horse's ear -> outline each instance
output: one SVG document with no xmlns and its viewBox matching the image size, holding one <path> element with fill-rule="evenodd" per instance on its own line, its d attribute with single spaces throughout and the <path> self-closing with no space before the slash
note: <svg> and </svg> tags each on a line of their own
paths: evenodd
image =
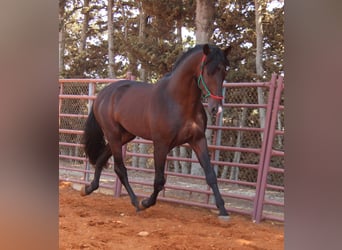
<svg viewBox="0 0 342 250">
<path fill-rule="evenodd" d="M 203 47 L 203 52 L 206 56 L 207 55 L 210 53 L 210 49 L 208 44 L 204 44 Z"/>
<path fill-rule="evenodd" d="M 230 52 L 232 47 L 229 45 L 226 49 L 223 50 L 225 51 L 223 51 L 226 58 Z"/>
</svg>

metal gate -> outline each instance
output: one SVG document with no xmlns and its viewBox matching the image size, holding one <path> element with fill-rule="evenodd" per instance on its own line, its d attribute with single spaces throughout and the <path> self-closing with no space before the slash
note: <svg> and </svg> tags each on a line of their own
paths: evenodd
<svg viewBox="0 0 342 250">
<path fill-rule="evenodd" d="M 206 133 L 211 157 L 211 162 L 218 177 L 218 183 L 228 211 L 250 215 L 253 221 L 258 223 L 263 219 L 284 220 L 284 103 L 283 93 L 284 87 L 283 78 L 274 74 L 269 82 L 241 83 L 224 83 L 225 98 L 223 106 L 223 111 L 218 117 L 211 119 Z M 60 79 L 59 112 L 59 179 L 72 182 L 76 185 L 90 183 L 93 170 L 85 157 L 81 142 L 84 123 L 97 92 L 110 82 L 118 81 L 118 79 Z M 178 203 L 216 209 L 213 195 L 202 174 L 196 159 L 187 145 L 183 145 L 172 150 L 167 158 L 166 167 L 166 184 L 158 199 Z M 152 191 L 154 174 L 153 163 L 153 149 L 152 142 L 137 137 L 132 142 L 125 145 L 124 150 L 129 180 L 138 197 L 148 197 Z M 100 190 L 118 196 L 127 194 L 113 171 L 113 161 L 110 160 L 108 168 L 103 170 L 100 182 Z"/>
</svg>

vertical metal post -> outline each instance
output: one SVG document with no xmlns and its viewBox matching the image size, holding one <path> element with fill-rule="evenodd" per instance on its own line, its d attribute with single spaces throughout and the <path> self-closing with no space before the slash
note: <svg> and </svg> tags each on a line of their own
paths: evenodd
<svg viewBox="0 0 342 250">
<path fill-rule="evenodd" d="M 88 100 L 88 116 L 91 111 L 92 106 L 93 102 L 93 99 L 91 99 L 95 94 L 95 83 L 91 82 L 88 85 L 88 95 L 90 98 Z M 90 166 L 89 160 L 87 158 L 86 163 L 85 170 L 86 170 L 84 174 L 84 180 L 87 182 L 91 181 L 90 180 L 90 176 L 89 172 L 91 167 Z"/>
<path fill-rule="evenodd" d="M 59 129 L 61 129 L 61 113 L 62 103 L 62 99 L 63 98 L 59 97 L 59 111 L 58 115 L 59 125 Z M 62 95 L 63 93 L 63 86 L 64 86 L 63 82 L 59 81 L 59 95 Z M 64 153 L 64 150 L 61 149 L 61 146 L 59 146 L 59 155 L 63 153 L 62 152 Z M 61 139 L 60 138 L 60 131 L 59 134 L 59 143 Z"/>
<path fill-rule="evenodd" d="M 59 98 L 59 129 L 61 125 L 60 120 L 61 118 L 60 117 L 62 104 L 62 100 L 63 99 Z M 63 82 L 59 82 L 59 89 L 60 87 L 59 92 L 59 94 L 62 95 L 63 93 L 63 86 L 64 86 Z"/>
<path fill-rule="evenodd" d="M 254 222 L 259 223 L 261 219 L 260 206 L 262 211 L 263 199 L 264 195 L 260 191 L 265 190 L 266 182 L 263 182 L 263 175 L 265 164 L 266 152 L 269 132 L 270 124 L 271 117 L 273 104 L 275 89 L 275 83 L 277 75 L 273 73 L 270 83 L 269 88 L 269 92 L 267 104 L 266 116 L 265 121 L 265 125 L 264 129 L 262 133 L 263 133 L 262 147 L 261 147 L 259 164 L 258 173 L 256 187 L 256 191 L 254 199 L 252 219 Z"/>
<path fill-rule="evenodd" d="M 262 219 L 263 203 L 265 195 L 267 183 L 267 178 L 270 162 L 272 156 L 273 142 L 275 137 L 276 123 L 277 119 L 277 115 L 279 108 L 279 104 L 281 96 L 281 93 L 283 89 L 283 79 L 280 75 L 275 86 L 276 89 L 274 98 L 272 104 L 271 116 L 269 122 L 269 127 L 267 135 L 267 140 L 266 145 L 265 156 L 263 164 L 261 177 L 260 181 L 260 188 L 258 194 L 257 208 L 255 212 L 255 220 L 258 224 Z"/>
</svg>

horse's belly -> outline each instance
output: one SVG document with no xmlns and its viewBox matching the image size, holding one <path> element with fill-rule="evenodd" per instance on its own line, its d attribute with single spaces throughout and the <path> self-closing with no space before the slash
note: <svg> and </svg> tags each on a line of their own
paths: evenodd
<svg viewBox="0 0 342 250">
<path fill-rule="evenodd" d="M 148 111 L 149 107 L 149 103 L 148 99 L 149 89 L 142 88 L 135 92 L 132 92 L 133 88 L 124 94 L 121 99 L 119 104 L 115 108 L 115 119 L 125 130 L 134 135 L 141 137 L 145 139 L 151 139 L 151 135 L 149 123 L 149 116 L 150 112 Z"/>
<path fill-rule="evenodd" d="M 125 116 L 120 123 L 123 128 L 129 133 L 142 138 L 149 140 L 151 140 L 152 137 L 149 125 L 145 117 L 142 117 L 141 114 L 130 114 L 129 116 Z"/>
<path fill-rule="evenodd" d="M 149 130 L 145 129 L 138 128 L 140 129 L 132 128 L 125 128 L 128 132 L 134 135 L 142 138 L 148 140 L 152 140 L 152 136 Z"/>
</svg>

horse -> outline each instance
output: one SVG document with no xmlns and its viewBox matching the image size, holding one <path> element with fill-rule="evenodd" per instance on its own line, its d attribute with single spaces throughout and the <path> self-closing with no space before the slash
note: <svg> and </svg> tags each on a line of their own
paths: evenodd
<svg viewBox="0 0 342 250">
<path fill-rule="evenodd" d="M 229 65 L 228 56 L 231 46 L 223 50 L 215 45 L 204 44 L 195 46 L 184 53 L 175 63 L 173 69 L 155 84 L 128 80 L 122 80 L 108 85 L 99 92 L 94 102 L 86 122 L 83 137 L 85 153 L 91 164 L 95 165 L 94 177 L 90 184 L 83 187 L 80 195 L 88 195 L 98 188 L 102 169 L 107 163 L 112 154 L 114 158 L 114 170 L 130 197 L 132 205 L 139 211 L 146 209 L 156 204 L 158 194 L 164 187 L 166 180 L 164 176 L 166 156 L 174 147 L 188 143 L 196 155 L 205 174 L 207 184 L 211 187 L 216 201 L 216 205 L 219 210 L 219 217 L 230 218 L 217 185 L 217 177 L 211 165 L 205 133 L 207 122 L 207 118 L 204 107 L 201 101 L 202 91 L 204 96 L 208 98 L 208 107 L 212 115 L 222 111 L 222 85 Z M 129 183 L 126 168 L 123 161 L 122 146 L 135 138 L 137 136 L 152 141 L 154 148 L 154 165 L 155 171 L 153 192 L 149 198 L 143 199 L 140 203 Z"/>
</svg>

